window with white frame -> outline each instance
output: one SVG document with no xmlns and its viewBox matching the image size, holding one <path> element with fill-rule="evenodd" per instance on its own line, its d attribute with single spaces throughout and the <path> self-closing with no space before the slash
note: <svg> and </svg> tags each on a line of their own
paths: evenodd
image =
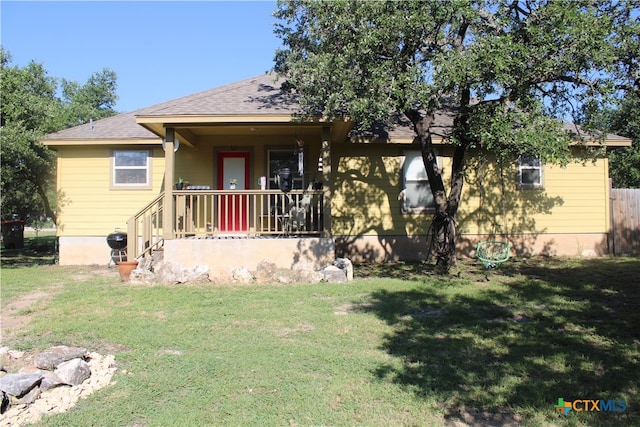
<svg viewBox="0 0 640 427">
<path fill-rule="evenodd" d="M 401 209 L 402 213 L 433 213 L 435 209 L 435 202 L 432 194 L 422 156 L 420 151 L 406 151 L 404 154 L 404 160 L 402 168 L 402 190 L 400 199 Z"/>
<path fill-rule="evenodd" d="M 112 185 L 115 187 L 146 187 L 150 186 L 150 182 L 151 156 L 149 150 L 114 150 L 112 161 L 113 168 L 112 173 Z"/>
<path fill-rule="evenodd" d="M 539 157 L 525 154 L 520 156 L 517 161 L 517 187 L 523 189 L 534 189 L 543 188 L 543 171 L 541 159 Z"/>
</svg>

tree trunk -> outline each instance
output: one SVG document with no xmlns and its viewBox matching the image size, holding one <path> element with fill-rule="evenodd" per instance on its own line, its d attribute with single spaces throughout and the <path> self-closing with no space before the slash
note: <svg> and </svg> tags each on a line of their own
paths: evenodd
<svg viewBox="0 0 640 427">
<path fill-rule="evenodd" d="M 451 186 L 447 206 L 447 212 L 449 220 L 449 237 L 451 240 L 451 249 L 446 268 L 457 265 L 455 241 L 457 236 L 455 228 L 457 213 L 460 203 L 464 182 L 465 159 L 470 143 L 468 130 L 469 126 L 469 106 L 471 98 L 469 89 L 462 90 L 462 96 L 460 102 L 461 108 L 454 120 L 454 134 L 457 144 L 454 154 L 452 165 Z"/>
<path fill-rule="evenodd" d="M 454 120 L 454 125 L 458 144 L 455 149 L 452 166 L 451 186 L 448 198 L 446 193 L 442 175 L 437 163 L 437 158 L 433 146 L 430 127 L 434 120 L 434 112 L 430 111 L 423 115 L 419 111 L 409 110 L 404 113 L 412 122 L 420 144 L 422 156 L 435 204 L 435 213 L 430 231 L 431 247 L 436 257 L 436 266 L 445 272 L 457 264 L 456 249 L 456 216 L 460 203 L 464 181 L 464 170 L 466 153 L 470 144 L 466 134 L 468 126 L 468 107 L 470 100 L 470 91 L 463 91 L 461 102 L 462 108 Z"/>
<path fill-rule="evenodd" d="M 57 227 L 57 217 L 55 212 L 51 208 L 51 206 L 47 197 L 45 189 L 38 183 L 34 183 L 35 187 L 38 194 L 42 200 L 45 210 L 45 214 L 52 219 Z"/>
<path fill-rule="evenodd" d="M 423 115 L 418 111 L 412 109 L 404 112 L 412 122 L 420 144 L 422 156 L 429 182 L 430 187 L 435 203 L 435 214 L 432 221 L 429 238 L 431 242 L 429 250 L 435 253 L 437 266 L 447 272 L 451 264 L 455 265 L 455 225 L 449 213 L 449 204 L 441 172 L 437 162 L 437 157 L 434 151 L 430 128 L 434 120 L 434 112 L 430 111 Z"/>
</svg>

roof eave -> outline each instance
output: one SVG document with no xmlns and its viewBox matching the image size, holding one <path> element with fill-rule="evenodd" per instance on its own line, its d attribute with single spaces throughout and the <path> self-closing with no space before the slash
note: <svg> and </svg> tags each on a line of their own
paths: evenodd
<svg viewBox="0 0 640 427">
<path fill-rule="evenodd" d="M 41 143 L 45 146 L 53 147 L 60 146 L 101 146 L 124 145 L 155 145 L 159 143 L 159 138 L 106 138 L 102 139 L 52 139 L 42 140 Z"/>
</svg>

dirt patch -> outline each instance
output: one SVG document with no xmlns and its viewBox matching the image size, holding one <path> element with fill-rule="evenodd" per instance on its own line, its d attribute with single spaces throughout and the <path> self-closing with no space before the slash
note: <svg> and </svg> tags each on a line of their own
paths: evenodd
<svg viewBox="0 0 640 427">
<path fill-rule="evenodd" d="M 5 340 L 13 335 L 15 331 L 27 325 L 33 314 L 38 308 L 43 306 L 51 300 L 58 287 L 53 287 L 49 292 L 37 291 L 23 295 L 16 300 L 3 307 L 0 315 L 1 323 L 1 333 Z"/>
<path fill-rule="evenodd" d="M 63 285 L 63 283 L 56 283 L 46 291 L 36 291 L 20 296 L 15 300 L 3 306 L 0 315 L 0 327 L 1 335 L 5 341 L 10 338 L 15 336 L 15 332 L 27 325 L 32 317 L 33 313 L 47 304 L 51 301 L 53 297 Z M 106 268 L 103 266 L 93 265 L 95 266 L 82 266 L 60 267 L 69 269 L 70 274 L 69 278 L 74 281 L 87 281 L 96 276 L 118 278 L 118 273 L 117 269 Z"/>
<path fill-rule="evenodd" d="M 275 334 L 279 337 L 286 337 L 293 334 L 314 332 L 315 328 L 313 325 L 307 324 L 301 324 L 294 328 L 282 328 Z"/>
</svg>

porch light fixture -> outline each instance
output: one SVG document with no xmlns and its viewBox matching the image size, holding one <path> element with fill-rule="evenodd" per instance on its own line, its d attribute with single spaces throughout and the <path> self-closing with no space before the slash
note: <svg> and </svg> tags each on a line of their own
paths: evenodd
<svg viewBox="0 0 640 427">
<path fill-rule="evenodd" d="M 173 139 L 175 140 L 174 141 L 173 144 L 174 151 L 175 153 L 178 149 L 180 145 L 180 143 L 177 137 Z M 163 138 L 162 143 L 162 147 L 163 151 L 166 151 L 166 142 L 167 144 L 166 138 Z"/>
</svg>

